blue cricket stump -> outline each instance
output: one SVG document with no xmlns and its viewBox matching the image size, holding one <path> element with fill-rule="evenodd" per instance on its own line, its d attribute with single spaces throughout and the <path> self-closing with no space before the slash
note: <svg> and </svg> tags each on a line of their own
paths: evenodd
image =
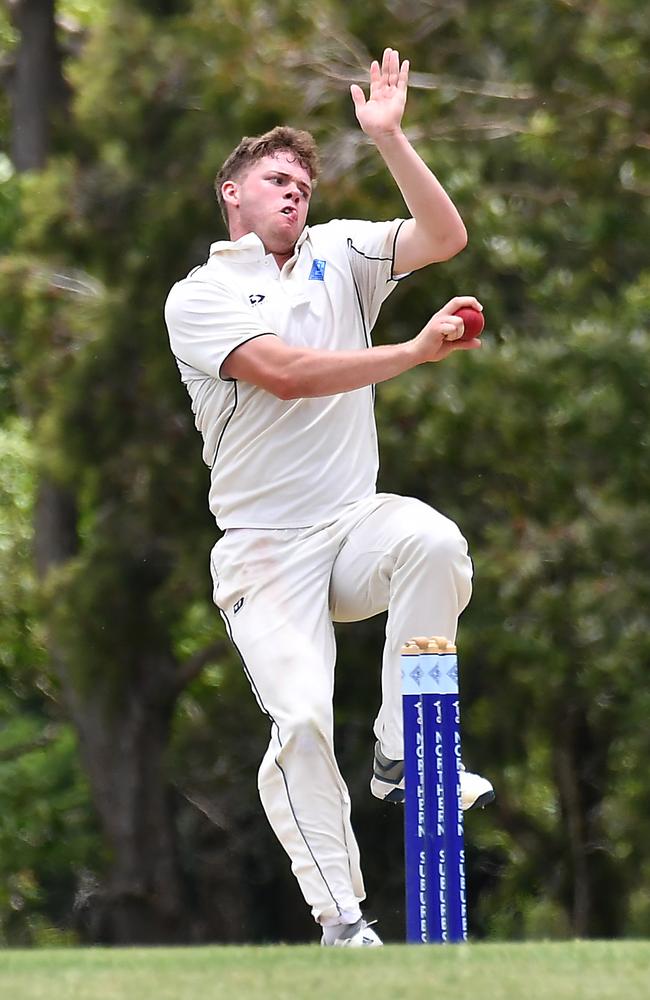
<svg viewBox="0 0 650 1000">
<path fill-rule="evenodd" d="M 442 943 L 467 941 L 465 862 L 460 780 L 461 754 L 459 695 L 456 647 L 443 637 L 411 639 L 401 650 L 403 719 L 404 725 L 406 934 L 408 943 Z"/>
</svg>

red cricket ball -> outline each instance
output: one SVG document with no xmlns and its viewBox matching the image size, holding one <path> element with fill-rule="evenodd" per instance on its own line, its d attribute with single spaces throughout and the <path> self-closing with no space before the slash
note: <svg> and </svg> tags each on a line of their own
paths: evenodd
<svg viewBox="0 0 650 1000">
<path fill-rule="evenodd" d="M 483 313 L 472 307 L 462 307 L 453 314 L 462 317 L 464 325 L 464 331 L 463 335 L 460 339 L 465 341 L 479 337 L 484 328 L 485 323 Z"/>
</svg>

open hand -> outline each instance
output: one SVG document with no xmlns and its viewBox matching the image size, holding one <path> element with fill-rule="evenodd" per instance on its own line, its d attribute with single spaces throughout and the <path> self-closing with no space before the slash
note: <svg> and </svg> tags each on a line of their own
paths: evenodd
<svg viewBox="0 0 650 1000">
<path fill-rule="evenodd" d="M 367 100 L 361 87 L 355 84 L 350 87 L 357 118 L 364 133 L 374 140 L 399 131 L 406 102 L 409 65 L 408 60 L 404 60 L 400 67 L 399 52 L 387 47 L 383 54 L 381 68 L 377 60 L 372 62 L 370 69 L 370 94 Z"/>
</svg>

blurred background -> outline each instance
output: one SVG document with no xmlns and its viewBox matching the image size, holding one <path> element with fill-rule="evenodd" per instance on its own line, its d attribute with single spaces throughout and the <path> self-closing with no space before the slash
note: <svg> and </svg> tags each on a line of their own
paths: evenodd
<svg viewBox="0 0 650 1000">
<path fill-rule="evenodd" d="M 486 310 L 483 350 L 420 368 L 377 389 L 382 457 L 381 488 L 420 497 L 457 520 L 470 543 L 476 569 L 475 595 L 460 628 L 465 762 L 494 781 L 497 802 L 466 822 L 471 934 L 488 939 L 650 936 L 650 263 L 650 21 L 643 0 L 354 0 L 114 0 L 4 0 L 0 14 L 0 939 L 5 946 L 95 943 L 315 941 L 316 931 L 256 797 L 256 772 L 268 734 L 211 601 L 207 555 L 218 534 L 207 508 L 208 471 L 168 344 L 161 311 L 170 285 L 206 258 L 210 242 L 225 236 L 212 189 L 214 174 L 239 138 L 284 123 L 314 131 L 325 169 L 313 202 L 311 222 L 338 217 L 385 219 L 404 214 L 402 201 L 379 157 L 356 125 L 348 84 L 365 82 L 370 61 L 389 44 L 412 62 L 405 130 L 456 201 L 470 233 L 469 247 L 457 258 L 412 276 L 389 298 L 375 332 L 376 343 L 408 339 L 453 293 L 477 294 Z M 368 787 L 384 622 L 379 619 L 339 628 L 336 742 L 364 860 L 369 916 L 379 918 L 385 940 L 403 938 L 402 812 L 371 798 Z"/>
</svg>

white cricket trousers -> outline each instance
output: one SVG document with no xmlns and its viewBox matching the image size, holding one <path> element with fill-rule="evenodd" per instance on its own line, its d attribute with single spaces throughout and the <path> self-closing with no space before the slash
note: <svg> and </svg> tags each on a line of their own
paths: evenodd
<svg viewBox="0 0 650 1000">
<path fill-rule="evenodd" d="M 400 648 L 405 641 L 416 635 L 442 635 L 455 640 L 458 617 L 470 598 L 472 569 L 465 540 L 453 522 L 416 499 L 378 493 L 348 506 L 336 520 L 300 529 L 229 529 L 215 545 L 211 559 L 215 601 L 239 654 L 260 707 L 271 718 L 271 740 L 258 772 L 260 798 L 272 827 L 291 860 L 292 869 L 315 919 L 323 925 L 359 919 L 361 901 L 365 898 L 358 847 L 350 822 L 350 796 L 335 759 L 333 743 L 333 694 L 336 651 L 333 622 L 359 621 L 388 610 L 382 669 L 382 702 L 373 729 L 385 755 L 395 760 L 403 758 L 400 661 Z M 369 664 L 359 664 L 357 670 L 371 669 Z M 373 753 L 369 745 L 369 770 Z"/>
</svg>

